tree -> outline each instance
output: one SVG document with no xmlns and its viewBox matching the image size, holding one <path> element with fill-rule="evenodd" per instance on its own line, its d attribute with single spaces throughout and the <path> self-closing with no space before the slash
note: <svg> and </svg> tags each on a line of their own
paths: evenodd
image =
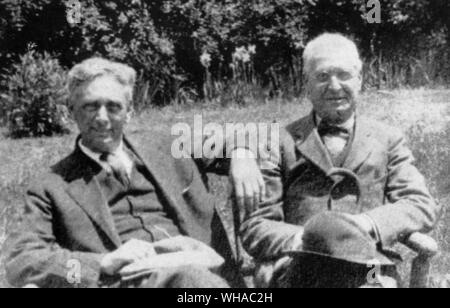
<svg viewBox="0 0 450 308">
<path fill-rule="evenodd" d="M 449 30 L 449 2 L 445 0 L 387 0 L 371 1 L 381 5 L 381 23 L 371 23 L 364 16 L 372 8 L 367 0 L 161 0 L 104 1 L 83 0 L 80 24 L 70 25 L 66 17 L 66 1 L 52 0 L 23 1 L 17 0 L 0 0 L 0 71 L 18 61 L 20 55 L 25 53 L 30 42 L 35 43 L 37 52 L 47 51 L 58 56 L 61 64 L 66 68 L 90 56 L 98 55 L 127 63 L 139 70 L 138 104 L 165 104 L 181 93 L 200 97 L 206 76 L 199 56 L 207 53 L 211 58 L 207 75 L 215 81 L 226 82 L 234 74 L 230 66 L 235 48 L 256 46 L 256 53 L 253 59 L 254 78 L 264 86 L 279 87 L 284 79 L 297 84 L 301 76 L 301 52 L 306 42 L 313 37 L 326 31 L 341 32 L 356 40 L 368 65 L 368 84 L 379 86 L 397 86 L 401 84 L 420 85 L 449 74 L 448 64 Z"/>
</svg>

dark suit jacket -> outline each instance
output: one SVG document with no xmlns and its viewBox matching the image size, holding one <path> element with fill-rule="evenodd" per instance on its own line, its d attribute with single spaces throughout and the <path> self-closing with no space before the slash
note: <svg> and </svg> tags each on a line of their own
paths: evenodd
<svg viewBox="0 0 450 308">
<path fill-rule="evenodd" d="M 363 117 L 357 117 L 354 137 L 350 151 L 342 170 L 336 169 L 319 135 L 312 114 L 292 124 L 281 134 L 280 147 L 271 151 L 272 158 L 261 163 L 268 188 L 268 196 L 257 211 L 250 215 L 241 228 L 244 244 L 249 253 L 258 259 L 275 258 L 283 251 L 297 249 L 301 246 L 301 237 L 297 236 L 307 220 L 319 212 L 329 210 L 341 211 L 353 214 L 365 213 L 370 216 L 378 227 L 383 248 L 387 248 L 414 232 L 429 232 L 435 224 L 439 213 L 439 208 L 430 195 L 423 177 L 413 164 L 414 160 L 412 154 L 405 144 L 402 134 L 396 129 Z"/>
<path fill-rule="evenodd" d="M 25 212 L 21 229 L 10 237 L 7 246 L 10 250 L 6 265 L 8 279 L 14 285 L 36 284 L 41 287 L 72 287 L 67 278 L 73 265 L 71 259 L 81 263 L 81 287 L 97 287 L 100 282 L 100 261 L 103 255 L 116 249 L 122 244 L 113 222 L 113 219 L 96 177 L 99 168 L 92 168 L 86 155 L 77 147 L 73 153 L 53 167 L 50 173 L 38 177 L 27 194 Z M 193 159 L 173 159 L 170 150 L 171 140 L 141 137 L 133 144 L 139 144 L 138 148 L 133 147 L 127 140 L 126 143 L 145 164 L 150 172 L 162 203 L 174 219 L 182 234 L 201 241 L 213 247 L 229 261 L 235 257 L 234 242 L 234 227 L 226 216 L 227 209 L 217 203 L 208 191 L 201 173 L 209 168 L 216 168 L 217 160 L 201 160 L 197 166 Z"/>
</svg>

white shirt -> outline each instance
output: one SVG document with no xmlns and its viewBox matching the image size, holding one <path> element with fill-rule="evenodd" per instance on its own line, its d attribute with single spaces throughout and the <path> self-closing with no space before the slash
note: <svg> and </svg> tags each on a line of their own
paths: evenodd
<svg viewBox="0 0 450 308">
<path fill-rule="evenodd" d="M 348 142 L 348 139 L 337 136 L 324 136 L 324 142 L 327 147 L 331 152 L 338 153 L 342 152 Z M 368 215 L 363 213 L 362 216 L 365 217 L 372 227 L 372 235 L 378 244 L 381 240 L 381 237 L 378 226 L 374 220 Z M 344 128 L 350 132 L 351 134 L 354 133 L 354 129 L 356 120 L 356 116 L 354 113 L 351 118 L 344 123 L 335 126 Z M 322 120 L 317 114 L 316 116 L 316 123 L 318 128 Z M 296 237 L 295 243 L 299 243 L 299 238 L 301 234 Z"/>
<path fill-rule="evenodd" d="M 347 145 L 349 141 L 350 136 L 322 136 L 322 140 L 326 147 L 329 151 L 331 155 L 336 156 L 340 155 Z M 356 117 L 354 114 L 349 120 L 342 124 L 336 125 L 337 126 L 345 129 L 352 134 L 354 130 L 354 128 Z M 317 126 L 318 128 L 322 120 L 320 117 L 316 115 L 316 120 Z"/>
<path fill-rule="evenodd" d="M 122 163 L 129 177 L 131 177 L 133 166 L 133 162 L 129 156 L 124 150 L 123 140 L 117 149 L 111 154 L 116 156 Z M 107 162 L 100 160 L 101 153 L 95 152 L 86 147 L 82 143 L 81 139 L 78 144 L 82 152 L 99 164 L 102 168 L 108 172 L 110 172 L 111 168 Z"/>
</svg>

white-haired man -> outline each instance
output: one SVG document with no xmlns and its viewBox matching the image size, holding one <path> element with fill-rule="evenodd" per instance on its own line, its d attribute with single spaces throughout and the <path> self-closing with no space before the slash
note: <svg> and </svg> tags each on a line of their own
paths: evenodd
<svg viewBox="0 0 450 308">
<path fill-rule="evenodd" d="M 264 161 L 262 168 L 267 185 L 267 197 L 257 210 L 249 214 L 241 229 L 245 247 L 253 257 L 261 261 L 280 258 L 286 252 L 294 252 L 294 263 L 291 258 L 285 263 L 280 262 L 280 269 L 272 280 L 274 286 L 360 286 L 367 282 L 368 273 L 377 263 L 371 259 L 376 256 L 375 251 L 358 246 L 358 241 L 369 248 L 374 246 L 381 255 L 393 257 L 385 251 L 397 242 L 404 240 L 414 232 L 429 232 L 435 225 L 440 210 L 430 195 L 423 177 L 413 164 L 413 158 L 401 133 L 396 129 L 362 116 L 356 112 L 362 83 L 362 62 L 356 45 L 349 39 L 339 34 L 324 34 L 309 42 L 304 52 L 304 69 L 307 80 L 307 95 L 313 106 L 312 114 L 289 125 L 281 136 L 280 149 L 273 149 L 272 155 L 275 159 Z M 335 225 L 324 224 L 321 228 L 319 222 L 334 221 L 327 216 L 321 217 L 330 211 L 344 213 L 336 216 L 336 223 L 341 222 L 345 232 L 341 237 L 330 231 Z M 356 259 L 369 261 L 353 271 L 349 267 L 354 253 L 360 254 Z M 393 276 L 392 266 L 384 260 L 379 274 Z M 304 228 L 313 217 L 315 226 L 308 226 L 308 234 L 304 234 Z M 340 241 L 351 240 L 351 245 L 336 245 Z M 332 265 L 323 263 L 322 258 L 325 254 Z M 382 284 L 389 279 L 373 279 Z M 321 234 L 331 232 L 332 239 Z M 303 247 L 307 239 L 308 247 Z M 301 264 L 313 260 L 310 264 Z M 334 277 L 332 282 L 327 277 Z"/>
<path fill-rule="evenodd" d="M 234 233 L 225 212 L 209 193 L 202 172 L 219 170 L 226 162 L 213 159 L 204 159 L 195 163 L 193 159 L 175 159 L 171 154 L 171 140 L 158 136 L 135 135 L 133 143 L 123 133 L 131 117 L 131 105 L 136 76 L 134 69 L 122 64 L 94 57 L 77 65 L 69 73 L 70 108 L 80 131 L 74 152 L 54 166 L 49 173 L 37 177 L 27 194 L 26 206 L 21 229 L 10 238 L 8 246 L 10 250 L 6 266 L 9 281 L 16 286 L 35 285 L 39 287 L 212 287 L 228 287 L 228 282 L 239 283 L 234 262 Z M 254 167 L 248 173 L 258 175 L 256 161 L 251 159 L 233 160 L 230 169 L 243 170 Z M 257 186 L 250 176 L 238 177 L 233 180 L 240 185 Z M 141 263 L 146 260 L 149 273 L 138 277 L 129 277 L 147 268 Z M 222 265 L 222 256 L 227 261 Z M 253 193 L 247 190 L 253 200 Z"/>
</svg>

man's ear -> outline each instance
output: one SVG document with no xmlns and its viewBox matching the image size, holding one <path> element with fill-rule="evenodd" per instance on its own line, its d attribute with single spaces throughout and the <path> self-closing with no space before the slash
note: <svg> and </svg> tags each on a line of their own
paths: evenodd
<svg viewBox="0 0 450 308">
<path fill-rule="evenodd" d="M 75 120 L 74 108 L 73 104 L 69 101 L 67 103 L 67 107 L 69 112 L 68 114 L 70 119 L 73 120 Z"/>
<path fill-rule="evenodd" d="M 126 117 L 126 123 L 128 124 L 131 120 L 134 115 L 134 109 L 131 107 L 129 107 Z"/>
<path fill-rule="evenodd" d="M 362 70 L 359 74 L 358 79 L 359 83 L 359 87 L 360 91 L 364 90 L 362 89 L 363 85 L 363 74 Z"/>
<path fill-rule="evenodd" d="M 305 93 L 307 95 L 309 95 L 311 91 L 310 90 L 310 79 L 309 75 L 305 73 L 304 77 L 303 77 Z"/>
</svg>

